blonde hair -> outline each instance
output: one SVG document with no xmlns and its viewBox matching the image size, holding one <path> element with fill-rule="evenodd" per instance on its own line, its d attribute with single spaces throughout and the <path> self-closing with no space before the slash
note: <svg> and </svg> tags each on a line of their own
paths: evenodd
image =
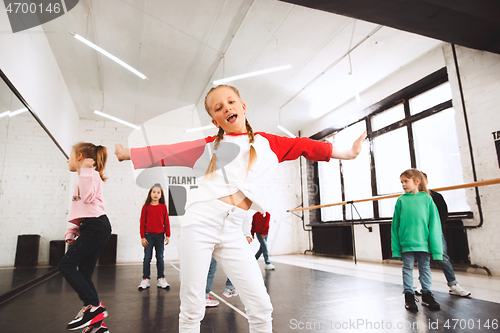
<svg viewBox="0 0 500 333">
<path fill-rule="evenodd" d="M 418 188 L 419 192 L 422 191 L 427 192 L 425 193 L 430 194 L 430 192 L 427 187 L 424 176 L 424 174 L 420 171 L 416 169 L 408 169 L 403 172 L 400 176 L 400 177 L 404 177 L 410 179 L 411 179 L 415 182 L 417 180 L 419 181 Z"/>
<path fill-rule="evenodd" d="M 73 146 L 73 149 L 77 155 L 81 153 L 83 158 L 91 158 L 95 161 L 94 165 L 95 169 L 99 174 L 102 180 L 106 181 L 107 177 L 105 177 L 104 172 L 105 167 L 107 159 L 107 148 L 101 145 L 97 146 L 91 143 L 81 142 Z"/>
<path fill-rule="evenodd" d="M 250 150 L 249 163 L 246 172 L 248 172 L 256 161 L 257 155 L 256 151 L 253 145 L 255 139 L 253 130 L 247 119 L 245 119 L 245 124 L 250 145 Z M 207 101 L 210 94 L 218 88 L 225 87 L 233 90 L 240 100 L 241 101 L 240 93 L 235 87 L 228 85 L 219 85 L 210 89 L 205 98 L 204 102 L 205 108 L 210 117 L 212 117 Z M 210 177 L 215 172 L 216 168 L 216 154 L 214 153 L 211 159 L 205 175 L 205 177 Z M 224 130 L 220 126 L 218 131 L 217 136 L 214 142 L 214 151 L 217 151 L 219 145 L 223 138 L 224 134 Z"/>
</svg>

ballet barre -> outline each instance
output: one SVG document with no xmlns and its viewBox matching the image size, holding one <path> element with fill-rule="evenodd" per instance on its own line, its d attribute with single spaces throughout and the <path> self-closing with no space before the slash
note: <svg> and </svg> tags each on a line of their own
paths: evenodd
<svg viewBox="0 0 500 333">
<path fill-rule="evenodd" d="M 292 212 L 309 210 L 329 207 L 357 203 L 361 202 L 374 201 L 391 198 L 398 197 L 403 194 L 403 192 L 389 195 L 379 196 L 368 198 L 349 201 L 344 201 L 336 203 L 330 204 L 320 205 L 298 208 L 288 210 L 287 212 Z M 449 186 L 431 189 L 434 191 L 439 192 L 453 190 L 471 188 L 491 185 L 500 184 L 500 178 L 495 178 L 497 179 L 493 179 L 469 183 L 458 185 Z"/>
</svg>

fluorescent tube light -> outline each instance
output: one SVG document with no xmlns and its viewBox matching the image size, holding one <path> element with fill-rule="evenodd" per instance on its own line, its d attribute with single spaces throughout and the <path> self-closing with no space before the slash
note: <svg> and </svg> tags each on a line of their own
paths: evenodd
<svg viewBox="0 0 500 333">
<path fill-rule="evenodd" d="M 103 49 L 77 34 L 70 31 L 70 32 L 76 39 L 80 41 L 101 53 L 102 54 L 113 60 L 138 76 L 143 79 L 147 79 L 147 77 L 132 67 Z"/>
<path fill-rule="evenodd" d="M 284 66 L 276 67 L 258 71 L 251 72 L 244 74 L 239 75 L 226 78 L 214 81 L 213 82 L 214 85 L 218 85 L 237 80 L 241 79 L 255 76 L 269 73 L 283 70 L 290 69 L 292 65 L 286 65 Z"/>
<path fill-rule="evenodd" d="M 195 128 L 185 130 L 186 133 L 188 133 L 204 130 L 209 129 L 216 128 L 215 125 L 211 124 L 211 125 Z"/>
<path fill-rule="evenodd" d="M 27 111 L 29 110 L 27 108 L 23 108 L 18 110 L 17 110 L 9 113 L 9 117 L 12 117 Z"/>
<path fill-rule="evenodd" d="M 4 117 L 9 116 L 10 112 L 11 111 L 6 111 L 0 114 L 0 118 Z"/>
<path fill-rule="evenodd" d="M 293 138 L 297 137 L 292 133 L 280 125 L 279 125 L 276 127 L 285 133 L 292 138 Z"/>
<path fill-rule="evenodd" d="M 133 128 L 137 130 L 141 130 L 140 126 L 135 125 L 120 119 L 110 115 L 103 113 L 99 111 L 95 110 L 94 113 L 101 116 L 115 121 L 121 123 L 125 125 Z"/>
</svg>

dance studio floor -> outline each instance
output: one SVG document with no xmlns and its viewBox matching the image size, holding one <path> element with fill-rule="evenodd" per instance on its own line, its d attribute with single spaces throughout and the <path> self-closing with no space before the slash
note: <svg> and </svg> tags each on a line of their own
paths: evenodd
<svg viewBox="0 0 500 333">
<path fill-rule="evenodd" d="M 272 256 L 276 271 L 265 271 L 263 261 L 259 261 L 264 279 L 274 307 L 273 318 L 273 332 L 460 332 L 500 332 L 500 278 L 477 274 L 456 272 L 458 282 L 466 289 L 472 292 L 472 299 L 448 295 L 445 280 L 441 271 L 432 269 L 433 287 L 436 299 L 441 305 L 441 311 L 432 311 L 418 303 L 419 312 L 415 314 L 405 310 L 402 292 L 401 269 L 398 265 L 363 263 L 309 255 Z M 179 296 L 179 275 L 177 262 L 165 263 L 166 280 L 172 285 L 169 290 L 156 289 L 154 280 L 151 288 L 141 292 L 136 289 L 141 279 L 142 265 L 138 263 L 96 267 L 94 280 L 102 301 L 107 307 L 110 316 L 105 321 L 111 333 L 137 332 L 178 332 Z M 76 294 L 60 275 L 57 274 L 0 305 L 0 332 L 10 333 L 41 332 L 65 332 L 66 325 L 76 314 L 82 306 Z M 225 280 L 223 272 L 218 270 L 214 284 L 212 297 L 222 300 L 218 307 L 207 308 L 200 332 L 249 332 L 243 306 L 238 296 L 227 299 L 222 296 Z M 0 269 L 2 280 L 10 274 L 6 269 Z M 13 281 L 2 281 L 7 284 Z"/>
</svg>

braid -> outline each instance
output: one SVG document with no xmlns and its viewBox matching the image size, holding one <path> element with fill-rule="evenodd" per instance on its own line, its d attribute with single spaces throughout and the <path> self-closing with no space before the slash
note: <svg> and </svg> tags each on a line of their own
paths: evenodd
<svg viewBox="0 0 500 333">
<path fill-rule="evenodd" d="M 249 163 L 246 171 L 248 172 L 256 161 L 257 155 L 256 151 L 253 145 L 255 141 L 254 133 L 252 128 L 247 119 L 245 119 L 245 123 L 247 131 L 248 137 L 249 137 L 250 149 Z"/>
<path fill-rule="evenodd" d="M 216 152 L 219 146 L 221 140 L 222 141 L 224 134 L 224 130 L 220 127 L 216 138 L 214 144 L 214 152 L 211 159 L 208 167 L 204 177 L 207 178 L 211 177 L 211 175 L 215 172 L 216 162 L 216 157 L 215 150 Z"/>
</svg>

